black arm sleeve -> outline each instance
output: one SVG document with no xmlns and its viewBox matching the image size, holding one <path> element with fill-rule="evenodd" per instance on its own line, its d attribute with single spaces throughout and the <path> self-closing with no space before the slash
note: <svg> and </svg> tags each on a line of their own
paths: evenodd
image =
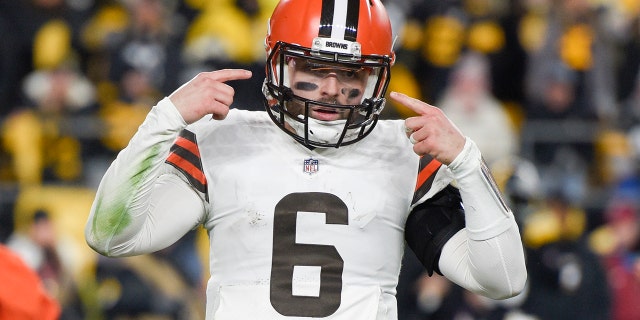
<svg viewBox="0 0 640 320">
<path fill-rule="evenodd" d="M 460 194 L 457 188 L 449 185 L 431 198 L 414 208 L 409 215 L 405 227 L 405 239 L 408 245 L 422 263 L 426 268 L 430 277 L 435 272 L 442 274 L 438 268 L 438 264 L 442 248 L 449 239 L 465 226 L 464 211 Z"/>
</svg>

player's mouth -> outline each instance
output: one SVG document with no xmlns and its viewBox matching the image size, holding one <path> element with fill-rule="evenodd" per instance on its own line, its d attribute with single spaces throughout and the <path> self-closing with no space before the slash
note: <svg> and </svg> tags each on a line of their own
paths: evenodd
<svg viewBox="0 0 640 320">
<path fill-rule="evenodd" d="M 339 111 L 338 109 L 332 108 L 315 107 L 310 110 L 310 116 L 318 120 L 327 121 L 332 121 L 342 119 L 344 118 L 344 112 Z"/>
</svg>

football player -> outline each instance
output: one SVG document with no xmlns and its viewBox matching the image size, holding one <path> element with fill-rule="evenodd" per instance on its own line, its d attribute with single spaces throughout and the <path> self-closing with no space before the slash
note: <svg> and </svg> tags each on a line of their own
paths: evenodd
<svg viewBox="0 0 640 320">
<path fill-rule="evenodd" d="M 235 91 L 224 82 L 251 78 L 249 70 L 228 69 L 201 73 L 155 105 L 127 147 L 121 151 L 102 179 L 86 227 L 86 239 L 91 247 L 105 256 L 128 256 L 152 252 L 167 247 L 196 226 L 203 225 L 210 237 L 210 276 L 207 289 L 206 319 L 397 319 L 396 289 L 405 243 L 411 247 L 431 275 L 435 271 L 471 291 L 499 300 L 516 295 L 525 287 L 526 271 L 519 230 L 474 142 L 464 136 L 437 108 L 394 91 L 389 97 L 415 111 L 419 115 L 403 120 L 377 120 L 385 102 L 385 94 L 394 58 L 390 22 L 380 0 L 281 0 L 272 15 L 266 40 L 267 63 L 264 87 L 265 113 L 230 109 Z"/>
</svg>

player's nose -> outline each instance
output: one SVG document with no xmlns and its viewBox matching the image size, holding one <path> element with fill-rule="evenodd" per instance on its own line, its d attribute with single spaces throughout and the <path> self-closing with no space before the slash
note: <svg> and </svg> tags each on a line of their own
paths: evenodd
<svg viewBox="0 0 640 320">
<path fill-rule="evenodd" d="M 321 88 L 323 96 L 330 97 L 338 97 L 338 96 L 340 92 L 340 83 L 336 75 L 332 74 L 331 74 L 323 78 Z"/>
</svg>

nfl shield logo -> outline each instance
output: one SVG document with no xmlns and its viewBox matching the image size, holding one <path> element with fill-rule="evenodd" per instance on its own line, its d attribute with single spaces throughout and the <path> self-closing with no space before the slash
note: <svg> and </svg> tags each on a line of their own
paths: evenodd
<svg viewBox="0 0 640 320">
<path fill-rule="evenodd" d="M 318 170 L 319 164 L 318 160 L 310 158 L 304 160 L 303 169 L 304 173 L 312 174 L 317 172 Z"/>
</svg>

